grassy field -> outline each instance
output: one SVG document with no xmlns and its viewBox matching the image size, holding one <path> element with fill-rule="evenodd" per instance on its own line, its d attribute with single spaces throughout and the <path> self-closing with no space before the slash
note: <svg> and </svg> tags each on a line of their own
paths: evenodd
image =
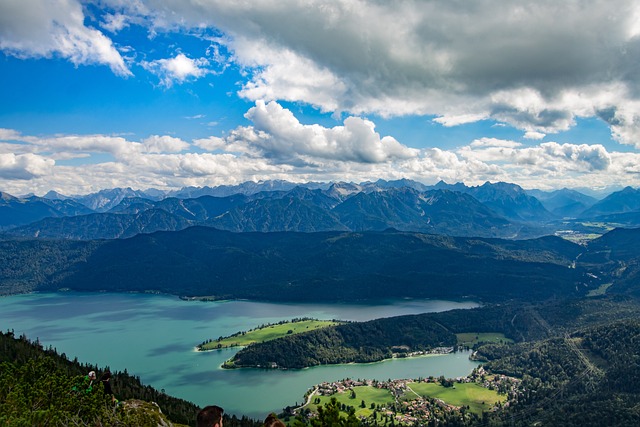
<svg viewBox="0 0 640 427">
<path fill-rule="evenodd" d="M 497 343 L 511 343 L 514 341 L 508 338 L 507 338 L 501 333 L 460 333 L 456 335 L 458 344 L 461 345 L 471 346 L 480 342 Z"/>
<path fill-rule="evenodd" d="M 372 415 L 373 411 L 370 404 L 379 405 L 387 405 L 395 401 L 390 391 L 386 389 L 380 389 L 368 386 L 357 386 L 352 389 L 356 394 L 356 398 L 351 398 L 351 392 L 347 391 L 343 393 L 337 393 L 332 396 L 317 396 L 320 400 L 320 404 L 314 404 L 315 395 L 311 400 L 313 402 L 309 405 L 309 409 L 314 412 L 317 412 L 317 407 L 325 404 L 329 402 L 331 397 L 335 397 L 339 403 L 354 407 L 356 411 L 356 416 L 361 416 L 368 417 Z M 363 399 L 365 403 L 365 408 L 362 408 L 361 406 Z"/>
<path fill-rule="evenodd" d="M 246 346 L 250 344 L 267 341 L 282 337 L 287 335 L 300 333 L 339 324 L 339 322 L 311 319 L 292 322 L 288 322 L 281 324 L 271 325 L 256 329 L 245 333 L 241 333 L 234 336 L 222 338 L 221 340 L 215 340 L 201 346 L 201 350 L 210 350 L 238 346 Z"/>
<path fill-rule="evenodd" d="M 440 399 L 449 404 L 457 406 L 469 406 L 470 411 L 478 414 L 490 410 L 495 403 L 506 401 L 507 396 L 498 394 L 497 391 L 490 390 L 475 383 L 455 383 L 454 387 L 444 387 L 438 383 L 425 383 L 424 382 L 407 384 L 411 390 L 407 390 L 404 397 L 408 399 L 416 398 L 416 394 Z"/>
</svg>

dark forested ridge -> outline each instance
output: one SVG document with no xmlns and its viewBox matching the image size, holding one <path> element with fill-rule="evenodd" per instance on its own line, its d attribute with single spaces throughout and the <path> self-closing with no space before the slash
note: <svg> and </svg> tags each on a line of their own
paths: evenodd
<svg viewBox="0 0 640 427">
<path fill-rule="evenodd" d="M 149 291 L 191 296 L 212 296 L 218 298 L 245 298 L 267 300 L 323 300 L 330 301 L 409 297 L 459 298 L 470 297 L 491 301 L 514 299 L 536 300 L 584 294 L 599 283 L 574 261 L 584 248 L 557 237 L 520 241 L 472 238 L 462 238 L 393 231 L 377 232 L 271 233 L 231 233 L 203 227 L 194 227 L 178 232 L 161 232 L 120 240 L 79 242 L 38 240 L 0 241 L 0 265 L 7 267 L 0 271 L 0 291 L 4 293 L 66 289 L 81 291 Z"/>
</svg>

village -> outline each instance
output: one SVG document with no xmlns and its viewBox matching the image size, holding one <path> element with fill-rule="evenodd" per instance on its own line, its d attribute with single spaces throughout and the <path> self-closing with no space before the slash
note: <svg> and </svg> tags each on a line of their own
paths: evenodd
<svg viewBox="0 0 640 427">
<path fill-rule="evenodd" d="M 433 420 L 442 420 L 454 417 L 470 417 L 472 413 L 479 416 L 485 411 L 492 411 L 507 406 L 517 397 L 520 380 L 502 375 L 488 375 L 482 367 L 477 367 L 469 376 L 447 379 L 443 376 L 412 379 L 397 379 L 382 381 L 367 379 L 354 379 L 348 378 L 337 381 L 321 383 L 308 391 L 306 398 L 306 403 L 293 411 L 312 419 L 315 415 L 313 408 L 332 397 L 336 397 L 341 404 L 342 411 L 347 412 L 351 409 L 362 420 L 368 420 L 383 425 L 391 424 L 398 425 L 421 425 Z M 477 396 L 486 396 L 486 401 L 471 401 L 464 390 L 469 387 L 481 388 L 485 391 Z M 370 399 L 371 393 L 365 393 L 367 389 L 387 391 L 386 399 Z M 436 388 L 446 392 L 443 396 L 437 397 L 424 392 L 425 387 Z"/>
</svg>

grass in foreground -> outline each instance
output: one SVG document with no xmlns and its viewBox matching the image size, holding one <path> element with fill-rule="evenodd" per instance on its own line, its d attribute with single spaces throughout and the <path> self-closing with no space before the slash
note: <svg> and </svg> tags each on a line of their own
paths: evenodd
<svg viewBox="0 0 640 427">
<path fill-rule="evenodd" d="M 294 334 L 310 331 L 339 324 L 339 322 L 333 321 L 309 319 L 287 322 L 279 324 L 269 325 L 246 332 L 241 332 L 228 337 L 224 337 L 201 344 L 198 348 L 203 351 L 240 346 L 246 346 L 250 344 L 263 342 Z"/>
<path fill-rule="evenodd" d="M 460 333 L 456 334 L 457 340 L 458 345 L 462 345 L 471 347 L 476 344 L 481 342 L 488 343 L 513 343 L 513 340 L 506 338 L 504 334 L 500 333 Z"/>
<path fill-rule="evenodd" d="M 406 384 L 411 390 L 405 391 L 405 398 L 409 399 L 415 398 L 417 394 L 424 397 L 429 397 L 441 399 L 446 403 L 456 406 L 469 406 L 469 411 L 480 414 L 484 411 L 488 411 L 498 402 L 503 402 L 507 400 L 507 395 L 500 395 L 497 391 L 486 388 L 476 383 L 457 383 L 452 387 L 445 387 L 437 383 L 427 383 L 421 382 Z"/>
</svg>

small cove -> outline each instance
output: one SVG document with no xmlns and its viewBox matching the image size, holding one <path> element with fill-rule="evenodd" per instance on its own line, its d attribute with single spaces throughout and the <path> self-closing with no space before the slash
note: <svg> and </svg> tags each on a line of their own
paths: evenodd
<svg viewBox="0 0 640 427">
<path fill-rule="evenodd" d="M 468 360 L 468 353 L 397 359 L 376 363 L 323 366 L 287 371 L 253 369 L 223 370 L 219 366 L 238 350 L 233 349 L 205 352 L 194 352 L 194 346 L 206 339 L 228 335 L 264 324 L 299 317 L 364 321 L 376 318 L 475 307 L 478 303 L 431 300 L 402 300 L 363 304 L 285 304 L 242 301 L 211 302 L 185 301 L 173 296 L 140 294 L 52 293 L 8 296 L 0 298 L 0 326 L 2 330 L 13 329 L 18 335 L 23 333 L 33 340 L 38 339 L 46 346 L 52 346 L 72 359 L 77 356 L 80 361 L 109 367 L 114 370 L 125 370 L 139 376 L 143 382 L 171 395 L 189 400 L 199 405 L 217 404 L 225 408 L 226 412 L 262 419 L 268 413 L 302 401 L 304 392 L 315 384 L 349 377 L 385 380 L 391 378 L 414 378 L 431 375 L 460 376 L 468 374 L 477 364 Z"/>
</svg>

